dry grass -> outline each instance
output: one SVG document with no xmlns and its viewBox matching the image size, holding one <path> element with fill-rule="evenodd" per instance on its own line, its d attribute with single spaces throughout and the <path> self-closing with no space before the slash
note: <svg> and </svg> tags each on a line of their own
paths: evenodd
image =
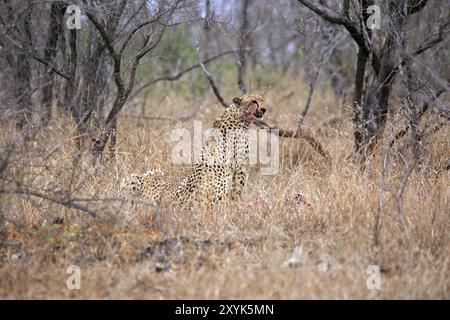
<svg viewBox="0 0 450 320">
<path fill-rule="evenodd" d="M 405 167 L 395 151 L 388 157 L 385 178 L 381 179 L 384 157 L 380 151 L 363 174 L 347 157 L 352 147 L 351 123 L 347 115 L 341 113 L 328 94 L 323 93 L 315 100 L 306 121 L 334 158 L 330 166 L 303 141 L 282 140 L 280 171 L 274 176 L 264 177 L 253 167 L 242 202 L 225 204 L 214 216 L 193 208 L 190 212 L 175 212 L 167 202 L 157 210 L 143 204 L 133 205 L 116 201 L 84 202 L 90 209 L 100 211 L 98 218 L 34 197 L 25 198 L 14 195 L 1 195 L 0 209 L 4 219 L 0 227 L 0 298 L 111 298 L 190 299 L 271 298 L 275 299 L 394 298 L 404 299 L 429 298 L 450 298 L 449 283 L 450 244 L 449 239 L 448 171 L 436 176 L 430 171 L 438 161 L 448 159 L 450 147 L 448 128 L 444 127 L 426 142 L 428 151 L 421 172 L 413 172 L 404 193 L 402 209 L 404 225 L 400 225 L 397 195 L 405 174 Z M 120 118 L 117 160 L 109 163 L 97 174 L 89 170 L 89 157 L 85 153 L 79 166 L 73 167 L 74 148 L 69 121 L 56 121 L 48 132 L 17 148 L 7 174 L 26 185 L 41 189 L 67 191 L 70 185 L 74 198 L 115 198 L 119 180 L 127 174 L 157 167 L 178 179 L 187 169 L 171 164 L 167 134 L 179 124 L 170 121 L 146 119 L 136 110 L 127 110 L 126 115 L 140 115 L 140 118 Z M 207 128 L 221 109 L 210 96 L 206 102 L 191 104 L 170 94 L 157 105 L 148 103 L 145 116 L 191 117 L 180 124 L 191 129 L 193 119 L 202 120 Z M 268 117 L 269 122 L 292 128 L 304 97 L 297 93 L 272 110 Z M 369 290 L 366 285 L 368 265 L 382 265 L 381 290 Z M 66 289 L 66 267 L 74 264 L 81 268 L 81 290 Z M 282 96 L 291 90 L 281 87 L 267 91 L 267 101 L 277 105 L 276 94 Z M 297 191 L 303 191 L 314 205 L 310 208 L 291 200 Z M 303 252 L 294 266 L 286 266 L 285 262 L 297 246 Z M 8 141 L 13 134 L 12 124 L 4 123 L 1 132 L 1 141 Z M 244 206 L 259 195 L 265 202 L 260 208 L 250 209 Z M 337 115 L 342 118 L 326 126 L 321 124 Z M 55 217 L 64 217 L 64 224 L 53 224 Z"/>
</svg>

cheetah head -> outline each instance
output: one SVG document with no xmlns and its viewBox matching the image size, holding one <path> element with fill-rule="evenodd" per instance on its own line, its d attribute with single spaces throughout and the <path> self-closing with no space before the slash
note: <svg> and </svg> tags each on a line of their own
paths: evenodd
<svg viewBox="0 0 450 320">
<path fill-rule="evenodd" d="M 256 120 L 262 120 L 264 115 L 267 110 L 266 105 L 264 98 L 259 94 L 254 93 L 250 94 L 246 94 L 239 97 L 235 97 L 232 102 L 243 111 L 248 122 L 252 123 Z"/>
</svg>

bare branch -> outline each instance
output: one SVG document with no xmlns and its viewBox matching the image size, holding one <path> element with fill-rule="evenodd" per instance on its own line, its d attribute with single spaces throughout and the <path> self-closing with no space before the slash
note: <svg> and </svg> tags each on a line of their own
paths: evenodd
<svg viewBox="0 0 450 320">
<path fill-rule="evenodd" d="M 415 0 L 414 2 L 413 0 L 413 4 L 412 8 L 411 13 L 412 14 L 416 13 L 423 9 L 428 2 L 428 0 Z"/>
<path fill-rule="evenodd" d="M 450 22 L 447 22 L 445 25 L 441 26 L 438 33 L 431 36 L 424 40 L 420 46 L 411 54 L 414 58 L 415 57 L 423 53 L 429 49 L 433 47 L 439 43 L 444 40 L 443 33 L 444 35 L 444 28 L 449 25 L 450 25 Z"/>
<path fill-rule="evenodd" d="M 128 36 L 127 38 L 122 45 L 120 50 L 119 51 L 119 55 L 122 55 L 128 43 L 132 38 L 135 33 L 142 28 L 150 24 L 157 22 L 160 18 L 162 16 L 158 15 L 159 16 L 155 18 L 147 21 L 140 24 L 134 29 L 131 32 Z"/>
<path fill-rule="evenodd" d="M 332 41 L 332 36 L 330 35 L 326 45 L 320 55 L 317 67 L 309 82 L 309 87 L 307 99 L 303 110 L 300 115 L 299 120 L 299 124 L 298 122 L 299 127 L 302 127 L 305 118 L 309 110 L 318 76 L 323 63 L 332 53 L 335 47 L 339 44 L 343 37 L 341 36 Z"/>
<path fill-rule="evenodd" d="M 323 6 L 314 5 L 308 1 L 306 0 L 298 0 L 299 2 L 329 22 L 336 24 L 345 25 L 345 20 L 340 16 L 336 14 L 331 10 L 330 9 Z"/>
<path fill-rule="evenodd" d="M 197 63 L 184 69 L 173 75 L 168 74 L 154 79 L 142 85 L 138 88 L 136 89 L 134 93 L 131 97 L 134 97 L 140 92 L 144 89 L 155 84 L 155 83 L 163 81 L 173 81 L 177 80 L 183 76 L 185 74 L 197 68 L 201 67 L 201 63 Z M 234 54 L 236 52 L 233 50 L 229 50 L 216 55 L 206 59 L 201 62 L 205 65 L 226 55 Z"/>
<path fill-rule="evenodd" d="M 210 85 L 216 97 L 221 104 L 226 108 L 230 105 L 229 104 L 225 102 L 225 101 L 220 92 L 212 76 L 206 68 L 200 58 L 199 48 L 198 43 L 195 48 L 196 48 L 197 56 L 199 61 L 199 65 L 200 65 L 207 78 Z"/>
<path fill-rule="evenodd" d="M 51 63 L 38 55 L 30 48 L 28 49 L 24 47 L 8 36 L 5 37 L 15 46 L 15 47 L 29 55 L 32 58 L 49 68 L 58 75 L 66 79 L 66 80 L 70 80 L 70 77 Z"/>
<path fill-rule="evenodd" d="M 363 32 L 359 28 L 359 27 L 347 18 L 345 16 L 337 15 L 329 9 L 325 7 L 321 6 L 314 5 L 306 0 L 297 0 L 302 4 L 320 16 L 328 22 L 344 26 L 350 35 L 357 44 L 367 58 L 372 57 L 372 66 L 376 74 L 378 74 L 380 69 L 380 63 L 378 55 L 370 48 L 370 44 L 367 42 Z M 344 12 L 345 15 L 349 12 Z"/>
<path fill-rule="evenodd" d="M 436 93 L 432 98 L 430 102 L 427 102 L 423 104 L 422 108 L 418 113 L 418 119 L 420 119 L 426 112 L 429 108 L 430 104 L 438 98 L 442 93 L 446 92 L 446 90 L 445 89 L 441 89 L 436 92 Z M 395 144 L 397 140 L 401 139 L 409 130 L 411 126 L 406 126 L 406 127 L 398 131 L 392 139 L 390 140 L 389 145 L 391 148 Z"/>
</svg>

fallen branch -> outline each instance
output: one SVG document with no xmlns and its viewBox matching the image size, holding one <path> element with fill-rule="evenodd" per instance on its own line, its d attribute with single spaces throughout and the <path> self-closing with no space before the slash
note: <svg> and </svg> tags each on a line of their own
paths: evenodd
<svg viewBox="0 0 450 320">
<path fill-rule="evenodd" d="M 306 140 L 322 157 L 329 161 L 331 160 L 331 156 L 323 147 L 321 143 L 310 134 L 303 129 L 298 129 L 294 131 L 292 130 L 287 130 L 280 128 L 276 126 L 271 126 L 261 120 L 255 121 L 255 125 L 261 128 L 266 130 L 272 134 L 278 134 L 278 136 L 286 138 L 297 138 Z"/>
<path fill-rule="evenodd" d="M 45 194 L 40 192 L 28 189 L 22 189 L 10 190 L 0 189 L 0 193 L 7 194 L 12 194 L 26 196 L 32 196 L 46 200 L 63 206 L 69 208 L 78 210 L 87 213 L 93 217 L 96 217 L 97 215 L 95 211 L 90 210 L 84 206 L 74 203 L 74 201 L 70 199 L 61 199 L 56 197 L 52 195 Z"/>
</svg>

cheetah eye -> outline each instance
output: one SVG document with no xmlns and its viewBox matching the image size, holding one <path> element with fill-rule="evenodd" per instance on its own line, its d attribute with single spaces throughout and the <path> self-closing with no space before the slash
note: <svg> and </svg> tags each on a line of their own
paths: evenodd
<svg viewBox="0 0 450 320">
<path fill-rule="evenodd" d="M 253 100 L 250 102 L 256 104 L 258 110 L 260 107 L 258 101 L 254 100 Z"/>
</svg>

